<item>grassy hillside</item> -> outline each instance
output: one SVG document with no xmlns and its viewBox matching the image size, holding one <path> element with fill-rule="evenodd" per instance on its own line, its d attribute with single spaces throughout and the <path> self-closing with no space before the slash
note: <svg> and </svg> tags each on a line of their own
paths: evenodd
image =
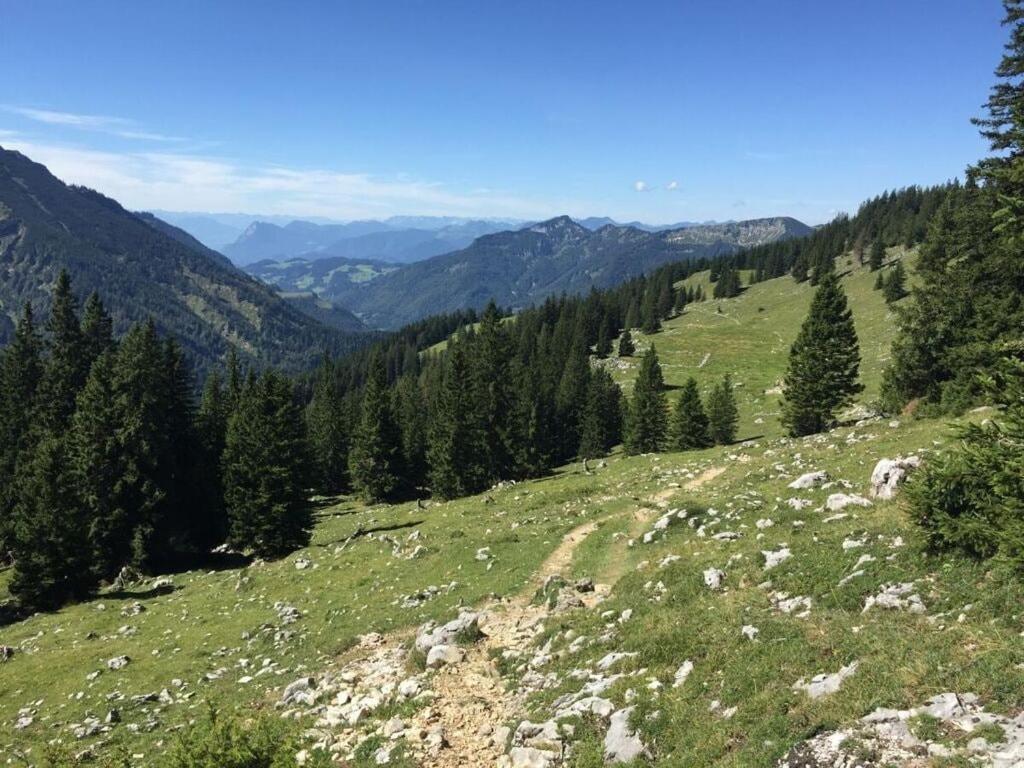
<svg viewBox="0 0 1024 768">
<path fill-rule="evenodd" d="M 662 331 L 649 337 L 634 329 L 637 352 L 633 359 L 608 361 L 608 366 L 627 393 L 643 352 L 651 343 L 655 344 L 668 386 L 680 386 L 689 376 L 695 377 L 703 393 L 727 373 L 733 377 L 741 416 L 739 436 L 783 434 L 779 419 L 781 394 L 779 389 L 786 369 L 789 350 L 808 309 L 815 287 L 785 277 L 749 286 L 735 299 L 706 301 L 689 305 L 682 316 L 664 323 Z M 876 274 L 844 257 L 836 262 L 853 311 L 862 359 L 861 380 L 865 388 L 858 401 L 868 405 L 878 398 L 882 373 L 889 356 L 895 318 L 879 290 L 873 290 Z M 704 271 L 681 284 L 701 286 L 708 297 L 714 288 Z M 904 254 L 900 249 L 890 249 L 887 267 L 902 257 L 911 268 L 917 253 Z"/>
<path fill-rule="evenodd" d="M 845 508 L 838 518 L 822 507 L 830 493 L 866 494 L 871 469 L 879 458 L 916 453 L 924 457 L 950 443 L 948 424 L 933 421 L 875 420 L 798 441 L 782 437 L 774 388 L 785 366 L 786 352 L 809 302 L 811 288 L 785 278 L 754 286 L 736 299 L 693 306 L 654 337 L 671 385 L 695 374 L 703 387 L 730 371 L 739 385 L 742 444 L 696 452 L 627 457 L 616 454 L 588 475 L 573 465 L 546 479 L 498 488 L 480 496 L 420 509 L 414 504 L 366 507 L 345 499 L 323 503 L 313 544 L 282 561 L 176 575 L 166 588 L 148 583 L 0 629 L 0 642 L 16 649 L 0 675 L 0 752 L 13 764 L 38 764 L 43 745 L 52 740 L 110 755 L 123 748 L 130 764 L 146 765 L 181 725 L 201 716 L 209 699 L 251 713 L 253 702 L 270 712 L 287 684 L 305 674 L 321 677 L 366 652 L 352 646 L 363 633 L 396 631 L 395 643 L 407 647 L 411 628 L 427 619 L 450 619 L 459 605 L 487 605 L 500 615 L 516 605 L 497 598 L 533 594 L 531 577 L 571 529 L 578 531 L 560 569 L 566 577 L 588 576 L 611 589 L 605 601 L 543 616 L 539 636 L 503 655 L 503 636 L 486 641 L 503 678 L 491 693 L 505 702 L 494 719 L 546 721 L 558 696 L 580 690 L 580 670 L 597 674 L 596 661 L 612 651 L 633 653 L 613 667 L 618 677 L 602 695 L 619 707 L 635 704 L 633 722 L 649 754 L 635 765 L 768 766 L 808 737 L 850 724 L 877 707 L 910 707 L 942 692 L 977 693 L 988 712 L 1015 713 L 1024 697 L 1024 626 L 1019 609 L 1024 593 L 1018 584 L 995 580 L 977 563 L 929 557 L 897 500 Z M 864 353 L 865 403 L 876 396 L 892 323 L 867 269 L 845 277 Z M 411 718 L 446 709 L 443 675 L 425 676 L 437 699 L 383 705 L 355 727 L 357 742 L 395 715 Z M 607 721 L 578 717 L 569 766 L 599 766 Z M 793 684 L 853 663 L 859 665 L 835 694 L 812 700 Z M 863 607 L 888 584 L 906 583 L 925 612 Z M 641 539 L 661 513 L 693 505 L 698 524 L 677 523 L 649 544 Z M 786 487 L 796 476 L 812 470 L 828 471 L 830 486 L 797 492 Z M 75 729 L 93 715 L 101 723 L 113 707 L 121 717 L 107 732 L 76 738 Z M 924 719 L 913 726 L 955 746 L 967 740 Z M 722 590 L 704 587 L 703 570 L 714 567 L 725 571 Z M 790 548 L 790 558 L 766 572 L 763 552 Z M 781 593 L 810 600 L 789 614 L 780 609 Z M 688 659 L 694 668 L 684 684 L 673 688 L 674 672 Z M 528 693 L 525 710 L 511 719 L 512 692 Z M 124 669 L 108 670 L 107 660 L 123 655 L 132 659 Z M 616 373 L 629 386 L 632 363 Z M 407 656 L 410 674 L 420 672 L 414 655 Z M 288 605 L 298 610 L 299 619 L 287 624 Z M 342 741 L 351 730 L 339 724 L 334 735 Z M 373 764 L 365 749 L 354 765 Z M 965 765 L 937 758 L 927 765 Z"/>
</svg>

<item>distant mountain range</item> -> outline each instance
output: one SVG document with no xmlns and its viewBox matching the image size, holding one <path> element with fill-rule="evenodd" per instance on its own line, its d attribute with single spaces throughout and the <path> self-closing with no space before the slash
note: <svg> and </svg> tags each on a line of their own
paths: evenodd
<svg viewBox="0 0 1024 768">
<path fill-rule="evenodd" d="M 582 293 L 593 287 L 610 287 L 671 261 L 710 257 L 733 252 L 741 248 L 810 234 L 814 229 L 794 219 L 782 217 L 680 228 L 650 232 L 631 226 L 605 225 L 595 231 L 564 216 L 519 229 L 482 236 L 465 248 L 393 269 L 355 260 L 319 263 L 315 260 L 297 259 L 251 265 L 248 271 L 287 290 L 312 290 L 325 299 L 354 311 L 369 327 L 392 329 L 432 314 L 464 308 L 481 308 L 492 298 L 503 306 L 518 309 L 557 293 Z"/>
<path fill-rule="evenodd" d="M 97 290 L 113 316 L 116 333 L 123 333 L 131 323 L 153 317 L 161 331 L 174 334 L 201 370 L 223 359 L 231 345 L 250 361 L 298 370 L 313 364 L 325 349 L 340 353 L 364 343 L 369 334 L 341 332 L 362 328 L 354 317 L 323 317 L 333 328 L 309 316 L 323 315 L 323 307 L 310 305 L 309 297 L 296 297 L 294 306 L 271 288 L 238 270 L 225 257 L 201 244 L 190 234 L 149 214 L 133 214 L 111 199 L 87 188 L 66 185 L 41 166 L 20 153 L 0 148 L 0 345 L 9 340 L 23 303 L 30 300 L 41 317 L 48 311 L 51 288 L 61 268 L 66 268 L 80 297 Z"/>
</svg>

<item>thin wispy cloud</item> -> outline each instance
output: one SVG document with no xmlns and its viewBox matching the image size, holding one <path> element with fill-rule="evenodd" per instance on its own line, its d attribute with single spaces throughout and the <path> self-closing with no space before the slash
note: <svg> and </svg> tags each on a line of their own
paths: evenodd
<svg viewBox="0 0 1024 768">
<path fill-rule="evenodd" d="M 639 181 L 634 182 L 633 187 L 636 192 L 644 192 L 648 190 L 648 186 L 646 182 L 641 180 L 637 180 Z"/>
<path fill-rule="evenodd" d="M 4 143 L 7 148 L 16 150 L 45 165 L 63 181 L 92 187 L 134 209 L 256 211 L 272 214 L 349 218 L 378 217 L 396 214 L 487 216 L 499 214 L 527 218 L 539 218 L 565 211 L 577 216 L 585 207 L 573 201 L 540 201 L 523 199 L 493 190 L 456 191 L 444 184 L 400 176 L 382 177 L 324 169 L 300 169 L 269 165 L 248 165 L 231 159 L 171 152 L 123 152 L 95 150 L 36 141 L 19 136 Z"/>
<path fill-rule="evenodd" d="M 666 191 L 677 191 L 679 188 L 679 184 L 676 180 L 671 180 L 666 186 Z"/>
<path fill-rule="evenodd" d="M 136 121 L 120 117 L 75 113 L 18 106 L 5 106 L 4 110 L 36 122 L 52 126 L 61 126 L 103 133 L 130 140 L 161 142 L 182 142 L 183 138 L 146 130 L 139 126 Z"/>
</svg>

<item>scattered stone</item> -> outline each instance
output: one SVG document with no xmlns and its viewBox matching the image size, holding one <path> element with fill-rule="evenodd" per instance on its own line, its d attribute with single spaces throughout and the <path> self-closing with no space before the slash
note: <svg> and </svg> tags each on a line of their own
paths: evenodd
<svg viewBox="0 0 1024 768">
<path fill-rule="evenodd" d="M 726 575 L 724 571 L 713 567 L 703 571 L 703 579 L 706 586 L 713 590 L 717 590 L 721 588 L 724 579 Z"/>
<path fill-rule="evenodd" d="M 910 471 L 919 467 L 921 463 L 919 456 L 909 456 L 892 459 L 881 459 L 876 465 L 872 472 L 870 480 L 871 484 L 870 493 L 872 497 L 883 499 L 890 499 L 895 496 L 899 487 L 904 481 Z"/>
<path fill-rule="evenodd" d="M 635 707 L 628 707 L 612 714 L 609 727 L 604 740 L 604 754 L 606 762 L 619 763 L 627 763 L 647 754 L 647 749 L 629 725 L 629 719 Z"/>
<path fill-rule="evenodd" d="M 813 488 L 821 485 L 828 481 L 829 475 L 824 471 L 814 471 L 800 476 L 787 486 L 792 489 L 797 489 L 801 490 Z"/>
<path fill-rule="evenodd" d="M 836 493 L 829 495 L 826 501 L 826 505 L 827 509 L 833 512 L 837 512 L 849 506 L 871 507 L 872 503 L 869 499 L 863 497 L 855 494 Z"/>
<path fill-rule="evenodd" d="M 445 665 L 461 663 L 465 658 L 467 652 L 458 646 L 446 645 L 435 645 L 430 648 L 427 654 L 426 665 L 429 668 L 438 668 Z"/>
<path fill-rule="evenodd" d="M 431 623 L 424 626 L 416 637 L 415 644 L 416 649 L 427 654 L 433 646 L 443 645 L 451 645 L 461 635 L 478 631 L 479 614 L 472 612 L 463 612 L 455 619 L 440 626 L 435 626 Z"/>
<path fill-rule="evenodd" d="M 676 671 L 674 675 L 673 688 L 677 688 L 683 685 L 694 668 L 694 663 L 690 660 L 686 660 Z"/>
<path fill-rule="evenodd" d="M 783 546 L 779 549 L 774 551 L 767 551 L 761 550 L 765 560 L 764 570 L 770 570 L 787 560 L 793 555 L 787 546 Z"/>
<path fill-rule="evenodd" d="M 808 682 L 802 679 L 793 686 L 794 690 L 803 690 L 810 698 L 815 699 L 838 691 L 843 681 L 855 673 L 859 663 L 855 661 L 843 667 L 838 672 L 831 674 L 824 673 L 816 675 Z"/>
<path fill-rule="evenodd" d="M 119 670 L 124 668 L 130 663 L 131 659 L 125 655 L 110 658 L 106 663 L 109 670 Z"/>
<path fill-rule="evenodd" d="M 741 628 L 741 632 L 748 640 L 752 641 L 756 640 L 759 633 L 759 629 L 752 625 L 745 625 Z"/>
<path fill-rule="evenodd" d="M 893 610 L 906 610 L 912 613 L 922 614 L 926 612 L 926 608 L 919 595 L 913 592 L 914 588 L 913 583 L 886 584 L 877 595 L 867 597 L 862 613 L 874 607 Z"/>
</svg>

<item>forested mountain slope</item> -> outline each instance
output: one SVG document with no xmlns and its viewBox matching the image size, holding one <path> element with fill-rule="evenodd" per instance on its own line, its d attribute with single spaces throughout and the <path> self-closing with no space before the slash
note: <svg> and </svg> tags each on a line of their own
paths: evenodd
<svg viewBox="0 0 1024 768">
<path fill-rule="evenodd" d="M 431 314 L 465 308 L 481 309 L 490 299 L 505 307 L 522 308 L 559 293 L 580 294 L 594 288 L 608 288 L 671 261 L 692 260 L 735 252 L 742 247 L 804 236 L 813 230 L 793 219 L 777 218 L 652 233 L 631 227 L 605 226 L 594 232 L 564 216 L 519 229 L 481 237 L 467 248 L 413 264 L 364 284 L 341 284 L 324 296 L 354 311 L 371 327 L 396 327 Z"/>
<path fill-rule="evenodd" d="M 98 291 L 112 315 L 116 333 L 123 333 L 130 324 L 152 316 L 161 331 L 174 333 L 200 369 L 222 359 L 231 345 L 246 358 L 295 370 L 308 366 L 326 349 L 338 352 L 358 346 L 361 338 L 326 328 L 282 300 L 274 291 L 229 265 L 222 256 L 200 245 L 186 233 L 148 216 L 140 217 L 122 208 L 118 203 L 92 190 L 66 185 L 21 153 L 0 149 L 0 343 L 9 339 L 23 302 L 32 301 L 41 315 L 48 308 L 49 292 L 61 268 L 68 270 L 80 295 Z"/>
</svg>

